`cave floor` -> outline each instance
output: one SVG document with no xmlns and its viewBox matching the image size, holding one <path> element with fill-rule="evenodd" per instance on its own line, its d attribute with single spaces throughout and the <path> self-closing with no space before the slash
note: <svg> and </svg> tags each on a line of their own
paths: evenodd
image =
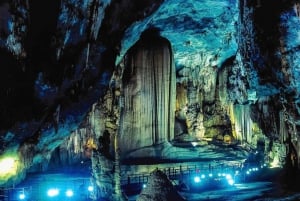
<svg viewBox="0 0 300 201">
<path fill-rule="evenodd" d="M 227 201 L 238 201 L 257 200 L 261 201 L 266 200 L 300 200 L 300 193 L 294 192 L 287 195 L 278 184 L 277 182 L 273 182 L 270 178 L 281 173 L 279 171 L 265 167 L 259 167 L 258 173 L 253 173 L 254 179 L 249 179 L 251 177 L 245 173 L 251 167 L 246 167 L 244 163 L 250 153 L 243 148 L 236 146 L 220 146 L 210 145 L 188 146 L 182 147 L 169 144 L 162 144 L 155 147 L 149 147 L 134 151 L 128 154 L 126 160 L 123 161 L 121 166 L 123 191 L 128 183 L 128 178 L 133 175 L 137 176 L 139 184 L 146 184 L 148 179 L 144 180 L 150 173 L 156 169 L 160 169 L 169 176 L 173 176 L 172 182 L 182 196 L 188 201 L 200 201 L 204 200 Z M 179 181 L 173 173 L 179 170 L 188 173 L 190 180 L 188 185 L 192 185 L 194 174 L 205 174 L 207 178 L 210 173 L 216 174 L 222 172 L 221 170 L 226 170 L 233 175 L 236 170 L 240 171 L 239 175 L 232 186 L 228 185 L 221 188 L 207 187 L 202 186 L 198 188 L 179 189 L 177 185 Z M 33 193 L 38 194 L 45 191 L 53 183 L 63 183 L 63 186 L 70 186 L 76 188 L 83 185 L 86 189 L 90 181 L 90 176 L 86 175 L 77 177 L 74 175 L 68 176 L 57 174 L 45 175 L 37 175 L 37 178 L 29 177 L 28 180 L 33 180 L 37 184 L 31 183 L 35 187 L 39 193 Z M 127 194 L 130 201 L 135 201 L 139 193 L 142 188 L 134 189 L 136 193 Z M 77 192 L 86 192 L 83 196 L 87 196 L 89 192 L 81 190 Z M 138 181 L 131 178 L 131 185 Z M 271 175 L 263 177 L 260 175 Z M 142 180 L 139 178 L 142 174 Z"/>
<path fill-rule="evenodd" d="M 177 146 L 172 146 L 168 144 L 162 144 L 155 148 L 150 147 L 134 151 L 127 155 L 127 160 L 123 163 L 122 168 L 123 178 L 127 179 L 127 176 L 131 174 L 144 174 L 146 175 L 156 169 L 159 169 L 163 171 L 168 175 L 168 170 L 172 172 L 172 168 L 175 169 L 179 167 L 184 169 L 184 167 L 194 169 L 194 170 L 199 169 L 201 173 L 208 175 L 208 169 L 211 168 L 215 170 L 214 174 L 220 170 L 230 167 L 234 167 L 241 171 L 239 178 L 236 180 L 234 185 L 221 188 L 201 188 L 194 190 L 189 190 L 177 191 L 188 201 L 200 201 L 204 200 L 227 201 L 238 201 L 257 200 L 261 201 L 266 200 L 300 200 L 300 193 L 295 193 L 295 192 L 288 194 L 282 190 L 278 183 L 273 180 L 279 173 L 283 169 L 279 168 L 275 170 L 265 167 L 261 169 L 260 164 L 256 164 L 259 169 L 257 173 L 253 174 L 253 179 L 245 173 L 248 169 L 245 165 L 245 161 L 250 155 L 247 150 L 238 146 L 219 146 L 213 145 L 187 146 L 183 147 Z M 127 195 L 130 201 L 136 201 L 138 194 Z M 146 152 L 148 157 L 142 157 Z M 171 181 L 176 184 L 176 180 Z"/>
<path fill-rule="evenodd" d="M 195 192 L 178 192 L 188 201 L 271 201 L 269 200 L 276 201 L 291 201 L 300 200 L 300 193 L 291 193 L 287 195 L 279 189 L 277 185 L 271 182 L 257 181 L 256 182 L 238 183 L 231 187 L 222 189 L 212 189 L 203 191 Z M 136 201 L 137 195 L 133 196 L 128 196 L 129 201 Z"/>
</svg>

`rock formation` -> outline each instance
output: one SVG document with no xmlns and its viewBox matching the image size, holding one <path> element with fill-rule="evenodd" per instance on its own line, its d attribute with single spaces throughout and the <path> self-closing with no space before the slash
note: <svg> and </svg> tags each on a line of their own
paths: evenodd
<svg viewBox="0 0 300 201">
<path fill-rule="evenodd" d="M 152 201 L 167 201 L 171 200 L 182 201 L 186 200 L 180 196 L 182 195 L 179 195 L 169 179 L 168 178 L 162 171 L 158 170 L 155 171 L 151 173 L 153 174 L 150 176 L 145 188 L 144 188 L 140 194 L 137 199 L 137 201 L 145 201 L 143 200 Z"/>
<path fill-rule="evenodd" d="M 175 99 L 176 95 L 175 88 L 176 77 L 172 51 L 169 43 L 166 39 L 162 38 L 156 33 L 149 33 L 151 30 L 143 34 L 141 38 L 128 52 L 125 63 L 125 69 L 123 75 L 123 86 L 124 106 L 123 121 L 121 122 L 123 130 L 120 139 L 122 152 L 124 152 L 158 144 L 172 140 L 174 137 L 174 127 Z"/>
</svg>

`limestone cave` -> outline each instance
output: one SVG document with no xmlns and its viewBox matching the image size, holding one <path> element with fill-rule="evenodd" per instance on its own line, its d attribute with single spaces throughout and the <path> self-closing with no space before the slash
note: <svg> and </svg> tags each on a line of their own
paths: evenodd
<svg viewBox="0 0 300 201">
<path fill-rule="evenodd" d="M 57 201 L 61 200 L 84 201 L 196 201 L 213 200 L 217 201 L 276 200 L 300 200 L 300 93 L 300 20 L 300 0 L 110 0 L 0 0 L 0 201 Z"/>
</svg>

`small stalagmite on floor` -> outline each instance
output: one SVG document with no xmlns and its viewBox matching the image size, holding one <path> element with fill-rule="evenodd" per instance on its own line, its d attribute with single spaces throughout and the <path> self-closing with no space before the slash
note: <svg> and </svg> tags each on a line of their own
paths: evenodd
<svg viewBox="0 0 300 201">
<path fill-rule="evenodd" d="M 185 201 L 185 199 L 181 197 L 181 196 L 176 190 L 169 179 L 168 178 L 163 172 L 159 170 L 155 170 L 151 175 L 146 186 L 142 191 L 140 195 L 138 196 L 137 201 L 171 201 L 169 200 L 176 201 Z"/>
</svg>

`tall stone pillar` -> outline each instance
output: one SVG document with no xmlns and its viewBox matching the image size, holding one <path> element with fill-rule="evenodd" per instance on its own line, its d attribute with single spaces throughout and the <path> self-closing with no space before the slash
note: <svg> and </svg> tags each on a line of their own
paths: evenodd
<svg viewBox="0 0 300 201">
<path fill-rule="evenodd" d="M 121 136 L 121 147 L 122 153 L 132 150 L 161 143 L 174 139 L 174 123 L 176 92 L 176 80 L 175 69 L 173 61 L 173 55 L 169 41 L 157 35 L 153 35 L 143 34 L 141 38 L 128 52 L 125 63 L 125 68 L 123 76 L 124 105 L 123 122 L 121 122 L 123 129 Z"/>
</svg>

